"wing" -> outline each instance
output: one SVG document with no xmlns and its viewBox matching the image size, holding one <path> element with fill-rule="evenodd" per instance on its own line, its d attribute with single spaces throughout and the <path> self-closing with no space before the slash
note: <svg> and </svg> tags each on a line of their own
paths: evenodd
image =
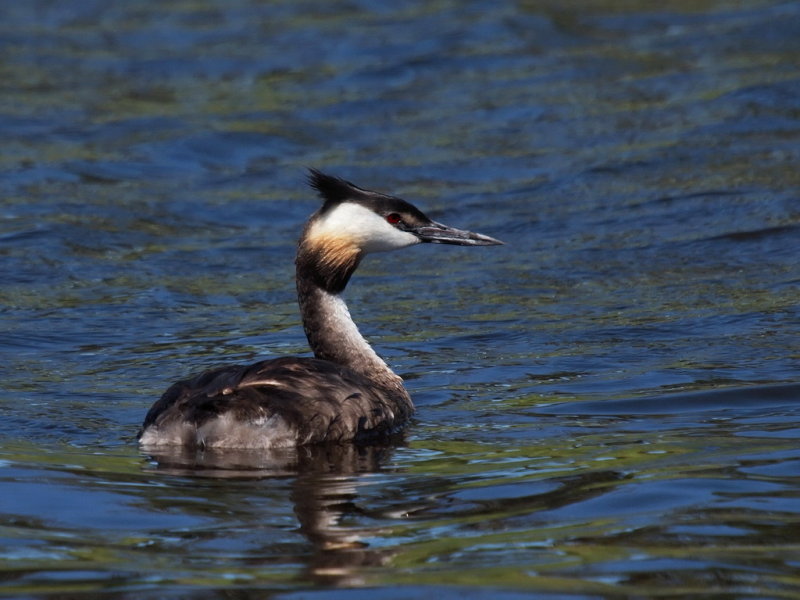
<svg viewBox="0 0 800 600">
<path fill-rule="evenodd" d="M 189 445 L 219 447 L 283 447 L 326 441 L 367 440 L 388 435 L 398 430 L 412 410 L 396 408 L 405 405 L 392 398 L 392 392 L 375 386 L 372 382 L 346 368 L 327 361 L 309 358 L 278 358 L 247 366 L 235 365 L 207 371 L 193 378 L 179 382 L 170 387 L 148 412 L 139 435 L 141 445 Z"/>
</svg>

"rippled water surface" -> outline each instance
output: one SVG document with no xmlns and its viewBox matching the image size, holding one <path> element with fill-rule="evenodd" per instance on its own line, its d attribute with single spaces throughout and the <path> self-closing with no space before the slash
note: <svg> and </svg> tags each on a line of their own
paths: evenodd
<svg viewBox="0 0 800 600">
<path fill-rule="evenodd" d="M 0 250 L 2 273 L 0 292 L 0 594 L 15 596 L 366 598 L 596 598 L 617 597 L 796 598 L 800 593 L 800 260 L 800 3 L 711 1 L 288 2 L 118 2 L 66 0 L 4 3 L 0 11 Z M 422 247 L 366 260 L 346 294 L 361 329 L 406 380 L 419 410 L 403 441 L 382 448 L 311 448 L 275 455 L 221 454 L 147 456 L 133 440 L 146 409 L 171 381 L 206 367 L 307 351 L 294 300 L 292 252 L 300 227 L 317 202 L 303 180 L 307 165 L 410 199 L 438 220 L 501 238 L 508 245 L 495 248 Z"/>
</svg>

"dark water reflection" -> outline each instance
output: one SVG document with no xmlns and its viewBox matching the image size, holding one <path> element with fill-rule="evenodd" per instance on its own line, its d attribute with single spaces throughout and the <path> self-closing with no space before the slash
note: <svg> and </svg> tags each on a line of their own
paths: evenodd
<svg viewBox="0 0 800 600">
<path fill-rule="evenodd" d="M 800 172 L 800 9 L 795 2 L 497 2 L 312 3 L 191 0 L 183 3 L 39 1 L 0 7 L 0 132 L 0 353 L 0 593 L 12 596 L 203 597 L 640 597 L 791 598 L 800 594 L 798 409 Z M 429 247 L 365 261 L 347 296 L 363 332 L 406 379 L 419 410 L 404 440 L 385 448 L 314 448 L 278 455 L 143 454 L 132 439 L 147 408 L 169 382 L 210 365 L 307 352 L 294 301 L 292 258 L 299 227 L 317 203 L 302 182 L 307 165 L 413 199 L 436 219 L 499 237 L 509 245 L 491 252 Z"/>
<path fill-rule="evenodd" d="M 296 559 L 306 565 L 298 579 L 320 585 L 341 587 L 365 584 L 362 573 L 363 568 L 387 565 L 394 552 L 386 548 L 373 548 L 363 540 L 381 534 L 378 529 L 364 529 L 347 525 L 347 520 L 366 511 L 360 505 L 359 490 L 363 479 L 384 469 L 391 456 L 392 447 L 364 447 L 338 444 L 315 446 L 266 452 L 240 451 L 215 452 L 207 450 L 163 449 L 149 453 L 159 472 L 180 476 L 250 481 L 260 479 L 268 480 L 284 479 L 290 489 L 289 499 L 299 524 L 298 532 L 310 543 L 310 553 L 306 550 Z M 272 541 L 265 541 L 262 553 L 269 556 L 274 550 Z M 245 518 L 252 518 L 249 507 L 241 515 Z"/>
</svg>

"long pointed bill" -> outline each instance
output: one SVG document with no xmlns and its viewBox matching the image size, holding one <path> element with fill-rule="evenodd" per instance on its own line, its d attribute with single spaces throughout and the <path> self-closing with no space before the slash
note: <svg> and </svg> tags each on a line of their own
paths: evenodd
<svg viewBox="0 0 800 600">
<path fill-rule="evenodd" d="M 485 235 L 464 230 L 454 228 L 432 221 L 430 225 L 414 228 L 410 232 L 417 236 L 422 242 L 471 246 L 503 245 L 504 242 Z"/>
</svg>

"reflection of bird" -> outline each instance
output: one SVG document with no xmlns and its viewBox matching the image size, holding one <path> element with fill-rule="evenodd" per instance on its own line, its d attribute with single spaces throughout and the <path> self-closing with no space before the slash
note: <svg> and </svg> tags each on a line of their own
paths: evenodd
<svg viewBox="0 0 800 600">
<path fill-rule="evenodd" d="M 315 358 L 283 357 L 246 366 L 236 365 L 211 370 L 172 385 L 148 412 L 138 437 L 141 445 L 179 445 L 205 447 L 254 448 L 287 447 L 317 442 L 350 440 L 365 441 L 398 431 L 413 412 L 413 404 L 399 376 L 394 373 L 359 333 L 340 294 L 365 254 L 402 248 L 424 242 L 473 246 L 502 244 L 494 238 L 437 224 L 407 201 L 356 187 L 346 181 L 311 170 L 310 183 L 324 199 L 323 206 L 310 217 L 300 238 L 296 262 L 297 290 L 304 328 Z"/>
</svg>

